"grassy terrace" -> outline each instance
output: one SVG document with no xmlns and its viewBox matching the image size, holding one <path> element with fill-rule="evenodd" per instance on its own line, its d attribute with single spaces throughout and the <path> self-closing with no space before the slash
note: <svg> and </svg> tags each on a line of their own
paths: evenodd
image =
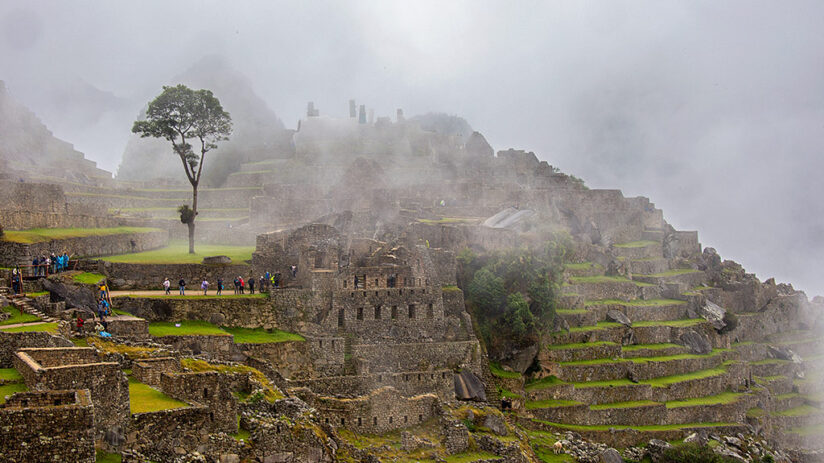
<svg viewBox="0 0 824 463">
<path fill-rule="evenodd" d="M 513 379 L 517 379 L 523 377 L 520 373 L 508 371 L 505 370 L 498 364 L 490 361 L 489 366 L 490 370 L 493 375 L 502 378 Z"/>
<path fill-rule="evenodd" d="M 2 238 L 5 241 L 28 244 L 71 238 L 77 238 L 95 236 L 107 236 L 123 234 L 142 233 L 161 231 L 160 229 L 143 227 L 116 227 L 112 228 L 40 228 L 17 231 L 6 230 Z"/>
<path fill-rule="evenodd" d="M 233 335 L 235 343 L 264 344 L 262 343 L 274 343 L 294 341 L 305 341 L 305 338 L 298 334 L 288 332 L 279 330 L 275 330 L 270 332 L 260 328 L 255 329 L 239 328 L 231 328 L 225 327 L 222 329 Z"/>
<path fill-rule="evenodd" d="M 583 262 L 581 263 L 568 263 L 564 264 L 565 269 L 576 270 L 585 270 L 593 268 L 600 269 L 604 267 L 600 264 L 588 262 Z"/>
<path fill-rule="evenodd" d="M 527 384 L 524 389 L 527 391 L 539 390 L 563 384 L 568 384 L 554 376 L 548 376 L 535 381 L 531 382 Z"/>
<path fill-rule="evenodd" d="M 615 305 L 639 307 L 654 307 L 686 304 L 686 301 L 670 299 L 661 299 L 637 300 L 625 301 L 617 299 L 604 299 L 600 300 L 595 300 L 585 301 L 584 304 L 588 306 L 593 305 Z"/>
<path fill-rule="evenodd" d="M 8 384 L 0 385 L 0 404 L 5 404 L 5 397 L 12 395 L 17 392 L 27 391 L 27 387 L 21 382 L 17 382 Z"/>
<path fill-rule="evenodd" d="M 192 320 L 193 321 L 171 322 L 151 322 L 148 329 L 150 335 L 159 337 L 177 335 L 223 335 L 227 336 L 230 334 L 217 326 L 206 321 Z M 174 326 L 178 324 L 181 326 Z"/>
<path fill-rule="evenodd" d="M 556 309 L 556 314 L 567 315 L 585 314 L 589 312 L 585 309 Z"/>
<path fill-rule="evenodd" d="M 628 242 L 626 243 L 615 244 L 612 246 L 619 248 L 640 248 L 661 244 L 655 241 L 647 240 L 641 240 L 639 241 Z"/>
<path fill-rule="evenodd" d="M 679 354 L 666 356 L 652 357 L 619 358 L 617 359 L 605 358 L 564 362 L 560 362 L 560 365 L 565 366 L 590 365 L 596 365 L 622 363 L 635 363 L 639 364 L 651 362 L 661 362 L 683 360 L 710 358 L 721 354 L 722 350 L 714 350 L 712 353 L 704 355 L 692 354 Z"/>
<path fill-rule="evenodd" d="M 548 399 L 547 400 L 533 401 L 526 401 L 525 404 L 526 409 L 534 409 L 555 408 L 573 406 L 580 405 L 584 404 L 581 402 L 570 400 Z"/>
<path fill-rule="evenodd" d="M 22 313 L 20 310 L 13 306 L 9 305 L 1 309 L 3 312 L 11 314 L 11 317 L 3 321 L 0 321 L 0 326 L 40 321 L 40 318 L 30 314 L 26 313 Z M 1 375 L 0 379 L 2 379 Z"/>
<path fill-rule="evenodd" d="M 701 272 L 701 270 L 693 269 L 674 269 L 668 271 L 654 274 L 650 274 L 646 275 L 639 274 L 638 276 L 645 277 L 666 277 L 682 275 L 684 274 L 699 273 Z"/>
<path fill-rule="evenodd" d="M 188 404 L 172 398 L 161 392 L 145 384 L 141 383 L 130 377 L 129 384 L 130 410 L 132 414 L 151 412 L 172 409 L 188 407 Z"/>
<path fill-rule="evenodd" d="M 598 341 L 594 342 L 590 342 L 567 344 L 555 345 L 551 345 L 545 346 L 549 350 L 558 350 L 579 349 L 602 346 L 616 346 L 617 344 L 613 342 L 605 341 Z"/>
<path fill-rule="evenodd" d="M 629 386 L 638 384 L 643 385 L 648 385 L 652 387 L 666 387 L 672 384 L 718 376 L 726 374 L 726 369 L 722 367 L 696 371 L 685 374 L 662 377 L 639 381 L 638 383 L 634 383 L 627 379 L 596 381 L 577 383 L 572 383 L 574 387 L 579 389 L 584 388 Z"/>
<path fill-rule="evenodd" d="M 39 323 L 35 324 L 31 324 L 18 327 L 8 328 L 0 328 L 0 331 L 8 333 L 31 332 L 43 332 L 56 333 L 58 325 L 57 323 Z"/>
<path fill-rule="evenodd" d="M 191 198 L 182 197 L 180 198 L 156 198 L 141 196 L 118 195 L 112 194 L 93 193 L 85 192 L 66 192 L 65 195 L 72 197 L 94 197 L 133 200 L 147 200 L 161 202 L 171 204 L 178 204 L 190 200 Z M 179 191 L 183 194 L 184 190 L 168 190 L 171 191 Z M 187 192 L 191 195 L 191 189 Z M 142 191 L 148 191 L 147 189 Z M 202 189 L 198 191 L 203 191 Z"/>
<path fill-rule="evenodd" d="M 666 408 L 676 408 L 696 406 L 707 405 L 718 405 L 727 404 L 735 402 L 746 394 L 741 393 L 727 392 L 711 396 L 700 397 L 691 399 L 666 402 Z"/>
<path fill-rule="evenodd" d="M 225 374 L 234 374 L 236 373 L 249 374 L 263 386 L 264 392 L 264 397 L 268 402 L 273 402 L 284 397 L 274 386 L 268 378 L 263 373 L 256 369 L 245 365 L 233 365 L 211 364 L 203 360 L 189 359 L 181 360 L 182 366 L 186 369 L 196 372 L 212 371 Z"/>
<path fill-rule="evenodd" d="M 636 401 L 629 401 L 621 402 L 609 403 L 594 405 L 589 406 L 590 410 L 599 410 L 616 409 L 631 408 L 648 406 L 659 405 L 661 403 L 648 400 L 640 400 Z"/>
<path fill-rule="evenodd" d="M 803 437 L 808 436 L 816 435 L 820 435 L 824 434 L 824 424 L 818 424 L 814 425 L 798 427 L 791 428 L 785 432 L 795 434 Z"/>
<path fill-rule="evenodd" d="M 635 283 L 627 278 L 622 276 L 617 276 L 597 275 L 595 276 L 576 276 L 570 277 L 570 282 L 573 284 L 598 283 Z"/>
<path fill-rule="evenodd" d="M 712 422 L 691 423 L 685 424 L 659 425 L 644 425 L 638 426 L 616 425 L 576 425 L 556 423 L 539 420 L 532 420 L 536 422 L 562 429 L 577 431 L 609 431 L 610 429 L 623 430 L 631 429 L 631 430 L 652 432 L 657 431 L 669 431 L 693 428 L 700 428 L 730 426 L 741 426 L 736 423 Z"/>
<path fill-rule="evenodd" d="M 176 189 L 148 188 L 142 188 L 140 189 L 136 189 L 133 191 L 142 192 L 164 192 L 168 193 L 173 192 L 183 193 L 191 195 L 191 189 L 182 188 Z M 252 190 L 262 191 L 262 187 L 252 186 L 254 187 L 237 187 L 215 188 L 199 188 L 198 192 L 211 191 L 229 191 Z M 190 197 L 187 199 L 191 199 Z"/>
<path fill-rule="evenodd" d="M 657 321 L 647 321 L 635 322 L 631 325 L 634 327 L 665 326 L 672 327 L 689 327 L 697 325 L 704 323 L 707 323 L 706 320 L 700 318 L 698 319 L 683 319 L 679 320 Z"/>
<path fill-rule="evenodd" d="M 657 344 L 638 344 L 621 347 L 623 351 L 627 351 L 629 352 L 641 350 L 663 350 L 673 348 L 677 348 L 684 347 L 677 344 L 665 343 L 661 343 Z"/>
<path fill-rule="evenodd" d="M 418 218 L 418 222 L 429 224 L 437 224 L 460 223 L 469 223 L 476 222 L 480 220 L 479 218 L 467 217 L 443 217 L 439 219 L 428 219 Z"/>
<path fill-rule="evenodd" d="M 621 324 L 613 322 L 599 322 L 595 325 L 591 326 L 586 326 L 570 327 L 569 333 L 585 332 L 592 331 L 604 330 L 612 328 L 617 328 L 623 326 Z"/>
<path fill-rule="evenodd" d="M 201 263 L 203 257 L 210 256 L 225 255 L 231 258 L 233 263 L 242 263 L 251 259 L 252 252 L 255 250 L 255 246 L 238 246 L 197 244 L 195 248 L 197 252 L 193 254 L 188 254 L 188 242 L 184 240 L 172 240 L 167 247 L 155 250 L 100 258 L 106 261 L 121 263 L 168 264 L 178 264 Z"/>
<path fill-rule="evenodd" d="M 5 382 L 22 382 L 23 378 L 16 369 L 12 368 L 0 368 L 0 381 Z"/>
<path fill-rule="evenodd" d="M 106 277 L 102 274 L 83 272 L 78 274 L 72 275 L 72 280 L 79 283 L 88 284 L 96 284 Z"/>
<path fill-rule="evenodd" d="M 805 416 L 810 415 L 820 411 L 818 408 L 808 405 L 802 405 L 800 406 L 773 413 L 775 414 L 773 415 L 790 417 Z"/>
</svg>

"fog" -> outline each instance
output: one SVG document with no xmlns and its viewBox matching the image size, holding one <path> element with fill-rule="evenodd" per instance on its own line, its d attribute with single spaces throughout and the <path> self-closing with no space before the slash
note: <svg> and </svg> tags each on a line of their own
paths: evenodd
<svg viewBox="0 0 824 463">
<path fill-rule="evenodd" d="M 585 180 L 590 187 L 622 189 L 627 196 L 648 195 L 677 229 L 698 229 L 702 243 L 739 262 L 763 279 L 774 277 L 813 294 L 824 294 L 819 262 L 824 261 L 824 184 L 820 180 L 824 157 L 824 3 L 812 1 L 774 2 L 739 1 L 463 2 L 314 2 L 310 3 L 167 1 L 117 2 L 3 1 L 0 5 L 0 76 L 14 96 L 37 113 L 50 129 L 108 170 L 116 171 L 130 134 L 131 122 L 162 87 L 205 55 L 220 54 L 250 79 L 254 90 L 289 128 L 295 128 L 311 99 L 322 115 L 346 116 L 350 97 L 375 109 L 375 115 L 392 115 L 400 107 L 408 116 L 436 111 L 462 116 L 498 150 L 512 147 L 534 151 L 539 158 Z"/>
</svg>

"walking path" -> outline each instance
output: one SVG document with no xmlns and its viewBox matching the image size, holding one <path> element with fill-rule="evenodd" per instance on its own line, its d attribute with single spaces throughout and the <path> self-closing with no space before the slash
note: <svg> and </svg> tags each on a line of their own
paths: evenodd
<svg viewBox="0 0 824 463">
<path fill-rule="evenodd" d="M 179 290 L 175 289 L 167 296 L 163 290 L 128 290 L 110 291 L 110 297 L 140 296 L 145 297 L 168 297 L 172 298 L 176 297 L 180 297 Z M 211 290 L 207 291 L 207 296 L 214 297 L 259 297 L 260 293 L 256 291 L 255 294 L 249 294 L 247 290 L 246 294 L 238 295 L 234 294 L 233 289 L 228 290 L 224 289 L 222 295 L 216 295 L 216 290 Z M 185 296 L 203 296 L 203 290 L 186 290 Z"/>
</svg>

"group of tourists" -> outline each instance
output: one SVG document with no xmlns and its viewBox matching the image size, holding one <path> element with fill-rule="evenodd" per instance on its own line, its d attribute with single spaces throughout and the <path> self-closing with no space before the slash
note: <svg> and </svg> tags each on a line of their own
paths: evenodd
<svg viewBox="0 0 824 463">
<path fill-rule="evenodd" d="M 68 269 L 70 257 L 65 250 L 62 255 L 57 255 L 53 252 L 49 255 L 36 256 L 32 259 L 31 268 L 34 276 L 46 276 L 49 274 L 58 273 Z"/>
<path fill-rule="evenodd" d="M 255 294 L 256 285 L 259 293 L 269 292 L 272 289 L 276 289 L 281 287 L 281 273 L 278 272 L 274 273 L 268 271 L 257 279 L 253 275 L 246 279 L 241 276 L 237 276 L 233 281 L 234 290 L 234 294 L 238 295 L 247 294 Z M 216 282 L 216 295 L 222 295 L 225 288 L 223 278 L 218 278 Z M 166 296 L 171 294 L 171 282 L 169 278 L 165 278 L 162 283 L 162 287 Z M 205 277 L 200 284 L 200 290 L 206 295 L 211 284 Z M 179 295 L 185 295 L 186 281 L 182 277 L 178 283 Z M 290 266 L 290 272 L 294 278 L 297 273 L 297 266 Z"/>
</svg>

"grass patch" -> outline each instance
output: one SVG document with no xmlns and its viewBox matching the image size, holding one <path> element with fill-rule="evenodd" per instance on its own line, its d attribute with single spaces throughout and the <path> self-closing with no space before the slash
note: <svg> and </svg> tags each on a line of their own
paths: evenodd
<svg viewBox="0 0 824 463">
<path fill-rule="evenodd" d="M 234 343 L 245 343 L 254 344 L 275 343 L 293 341 L 305 341 L 304 337 L 298 334 L 288 332 L 279 330 L 267 331 L 261 328 L 254 329 L 242 328 L 235 328 L 223 327 L 222 329 L 234 336 Z"/>
<path fill-rule="evenodd" d="M 614 282 L 632 283 L 632 281 L 622 276 L 617 276 L 598 275 L 594 276 L 576 276 L 570 277 L 570 282 L 573 284 L 598 283 L 616 283 Z"/>
<path fill-rule="evenodd" d="M 594 381 L 579 383 L 572 383 L 576 389 L 580 389 L 600 387 L 612 387 L 629 386 L 637 384 L 632 382 L 628 379 L 619 379 L 617 380 L 612 380 Z"/>
<path fill-rule="evenodd" d="M 461 291 L 459 287 L 455 285 L 446 285 L 442 286 L 442 291 L 445 292 L 452 292 Z"/>
<path fill-rule="evenodd" d="M 693 428 L 702 428 L 728 426 L 739 426 L 741 424 L 720 422 L 705 422 L 682 424 L 660 425 L 640 425 L 636 426 L 622 425 L 577 425 L 556 423 L 539 420 L 533 420 L 533 421 L 558 428 L 576 431 L 608 431 L 612 428 L 618 430 L 625 430 L 630 429 L 640 431 L 669 431 Z"/>
<path fill-rule="evenodd" d="M 802 406 L 795 407 L 777 412 L 773 415 L 790 417 L 805 416 L 812 414 L 819 411 L 819 409 L 808 405 L 800 405 Z"/>
<path fill-rule="evenodd" d="M 580 332 L 595 331 L 602 330 L 624 326 L 619 323 L 613 322 L 599 322 L 595 325 L 574 327 L 571 327 L 569 331 L 571 333 Z"/>
<path fill-rule="evenodd" d="M 115 227 L 111 228 L 39 228 L 16 231 L 6 230 L 3 236 L 4 241 L 27 244 L 37 243 L 63 239 L 87 237 L 92 236 L 106 236 L 123 234 L 142 233 L 161 231 L 160 229 L 144 227 Z"/>
<path fill-rule="evenodd" d="M 17 383 L 13 383 L 2 385 L 0 385 L 0 404 L 4 404 L 6 401 L 5 397 L 13 395 L 14 393 L 27 391 L 28 390 L 25 384 L 19 382 Z"/>
<path fill-rule="evenodd" d="M 712 368 L 714 369 L 701 370 L 685 374 L 668 376 L 641 381 L 642 384 L 647 384 L 653 387 L 666 387 L 672 384 L 693 380 L 702 379 L 721 375 L 726 373 L 726 369 L 722 368 Z"/>
<path fill-rule="evenodd" d="M 601 269 L 604 267 L 601 265 L 596 263 L 586 262 L 580 263 L 568 263 L 564 264 L 564 269 L 577 270 L 597 269 Z"/>
<path fill-rule="evenodd" d="M 22 312 L 17 308 L 11 305 L 1 308 L 0 310 L 6 313 L 10 313 L 11 317 L 7 319 L 0 322 L 0 326 L 40 321 L 41 319 L 37 316 Z"/>
<path fill-rule="evenodd" d="M 96 450 L 96 463 L 122 463 L 122 457 L 120 454 L 112 453 L 108 453 L 101 450 Z"/>
<path fill-rule="evenodd" d="M 548 376 L 532 382 L 531 382 L 524 387 L 525 391 L 530 391 L 544 389 L 552 387 L 566 383 L 555 376 Z"/>
<path fill-rule="evenodd" d="M 685 274 L 698 273 L 702 270 L 692 269 L 674 269 L 668 271 L 654 274 L 644 275 L 640 274 L 637 276 L 648 277 L 665 277 L 676 276 Z"/>
<path fill-rule="evenodd" d="M 659 343 L 657 344 L 640 344 L 624 346 L 622 348 L 623 351 L 630 352 L 641 350 L 663 350 L 673 348 L 679 348 L 684 347 L 677 344 L 667 343 Z"/>
<path fill-rule="evenodd" d="M 762 360 L 753 362 L 750 362 L 750 365 L 769 365 L 780 364 L 793 363 L 789 360 L 775 359 L 766 359 Z"/>
<path fill-rule="evenodd" d="M 100 258 L 108 262 L 127 263 L 177 264 L 196 263 L 201 263 L 203 257 L 222 255 L 230 257 L 233 263 L 240 263 L 250 260 L 256 246 L 209 245 L 205 244 L 196 244 L 196 254 L 188 254 L 188 242 L 183 240 L 172 240 L 167 247 L 155 250 Z"/>
<path fill-rule="evenodd" d="M 499 364 L 494 362 L 490 362 L 489 365 L 491 373 L 495 376 L 502 378 L 513 379 L 517 379 L 522 377 L 521 373 L 504 370 Z"/>
<path fill-rule="evenodd" d="M 152 412 L 188 407 L 188 404 L 172 398 L 161 392 L 143 383 L 138 382 L 133 378 L 129 378 L 129 385 L 130 407 L 132 414 Z"/>
<path fill-rule="evenodd" d="M 205 361 L 188 358 L 181 360 L 181 365 L 185 368 L 195 372 L 213 371 L 225 374 L 242 373 L 249 373 L 260 384 L 264 391 L 263 396 L 268 402 L 273 402 L 284 397 L 274 386 L 268 378 L 260 371 L 252 367 L 244 365 L 233 365 L 211 364 Z M 251 395 L 248 400 L 255 400 L 255 395 Z"/>
<path fill-rule="evenodd" d="M 8 333 L 35 332 L 42 332 L 57 333 L 58 323 L 39 323 L 37 324 L 31 324 L 18 327 L 8 328 L 0 328 L 0 331 Z"/>
<path fill-rule="evenodd" d="M 570 400 L 548 399 L 547 400 L 533 401 L 525 401 L 525 408 L 529 410 L 532 409 L 536 409 L 555 408 L 573 406 L 580 405 L 584 404 L 581 402 Z"/>
<path fill-rule="evenodd" d="M 589 342 L 568 344 L 554 345 L 548 345 L 546 348 L 549 350 L 558 350 L 579 349 L 591 347 L 606 346 L 616 346 L 617 344 L 613 342 L 605 341 L 596 341 L 594 342 Z"/>
<path fill-rule="evenodd" d="M 655 245 L 660 243 L 656 241 L 648 240 L 640 240 L 638 241 L 629 242 L 625 243 L 613 244 L 613 247 L 622 248 L 641 248 Z"/>
<path fill-rule="evenodd" d="M 683 319 L 679 320 L 657 321 L 647 321 L 635 322 L 631 325 L 634 327 L 667 326 L 668 327 L 689 327 L 697 325 L 704 323 L 708 323 L 707 321 L 701 318 L 696 319 Z"/>
<path fill-rule="evenodd" d="M 23 378 L 17 370 L 13 368 L 0 368 L 0 381 L 7 382 L 22 382 Z"/>
<path fill-rule="evenodd" d="M 103 275 L 97 273 L 83 272 L 81 273 L 72 275 L 72 280 L 79 283 L 88 284 L 96 284 L 107 277 Z"/>
<path fill-rule="evenodd" d="M 467 463 L 474 462 L 480 460 L 499 460 L 503 458 L 487 452 L 463 452 L 465 453 L 456 454 L 445 457 L 444 461 L 448 463 Z"/>
<path fill-rule="evenodd" d="M 160 337 L 164 336 L 181 335 L 230 335 L 219 327 L 206 321 L 196 320 L 188 320 L 179 322 L 154 322 L 150 323 L 148 329 L 150 335 Z M 182 325 L 179 327 L 175 326 L 176 323 Z"/>
<path fill-rule="evenodd" d="M 600 300 L 585 301 L 585 305 L 616 305 L 638 307 L 652 307 L 687 304 L 685 301 L 670 299 L 654 299 L 644 300 L 636 299 L 638 300 L 625 301 L 617 299 L 604 299 Z"/>
<path fill-rule="evenodd" d="M 589 313 L 586 309 L 556 309 L 556 314 L 565 315 L 577 315 Z"/>
<path fill-rule="evenodd" d="M 86 338 L 72 338 L 71 341 L 74 345 L 76 347 L 90 347 Z"/>
<path fill-rule="evenodd" d="M 539 460 L 544 463 L 575 463 L 576 460 L 567 454 L 555 454 L 553 449 L 554 443 L 558 440 L 558 436 L 548 432 L 528 430 L 524 429 L 529 439 L 529 442 Z"/>
<path fill-rule="evenodd" d="M 499 387 L 498 389 L 500 396 L 504 398 L 515 399 L 521 399 L 524 397 L 523 396 L 510 391 L 506 389 L 502 388 Z"/>
<path fill-rule="evenodd" d="M 106 353 L 116 353 L 125 355 L 132 359 L 149 358 L 159 349 L 155 348 L 138 346 L 131 346 L 123 344 L 119 344 L 94 337 L 89 337 L 84 340 L 88 345 L 96 348 Z"/>
<path fill-rule="evenodd" d="M 434 219 L 417 219 L 419 222 L 429 224 L 437 224 L 460 223 L 468 223 L 475 222 L 479 220 L 478 218 L 466 217 L 445 217 L 436 220 Z"/>
<path fill-rule="evenodd" d="M 824 424 L 818 424 L 814 425 L 790 428 L 786 432 L 804 437 L 809 436 L 816 435 L 820 435 L 824 434 Z"/>
<path fill-rule="evenodd" d="M 758 407 L 754 407 L 747 410 L 746 415 L 749 418 L 757 418 L 766 415 L 766 411 L 763 409 Z"/>
<path fill-rule="evenodd" d="M 632 408 L 639 407 L 655 405 L 660 405 L 660 402 L 656 402 L 648 400 L 640 400 L 636 401 L 629 401 L 621 402 L 609 403 L 594 405 L 590 405 L 590 410 L 596 410 L 619 409 Z"/>
<path fill-rule="evenodd" d="M 745 394 L 741 393 L 726 392 L 715 395 L 675 401 L 666 402 L 666 408 L 675 408 L 708 405 L 718 405 L 727 404 L 735 402 Z"/>
</svg>

